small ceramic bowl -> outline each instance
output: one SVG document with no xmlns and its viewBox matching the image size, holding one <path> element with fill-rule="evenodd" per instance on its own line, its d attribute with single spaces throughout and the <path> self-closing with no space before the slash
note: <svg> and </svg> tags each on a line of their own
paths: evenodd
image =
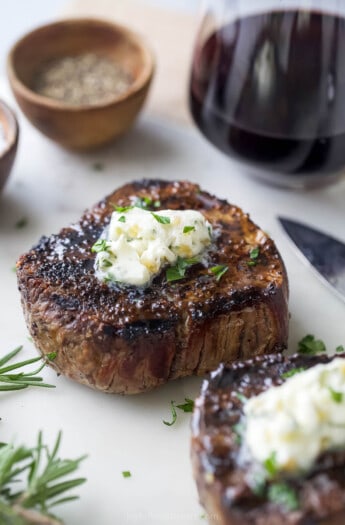
<svg viewBox="0 0 345 525">
<path fill-rule="evenodd" d="M 2 190 L 8 177 L 9 177 L 14 161 L 16 155 L 19 133 L 18 123 L 14 114 L 4 102 L 0 101 L 0 191 Z"/>
<path fill-rule="evenodd" d="M 123 134 L 131 127 L 144 103 L 154 72 L 154 57 L 144 41 L 137 35 L 126 28 L 115 24 L 95 19 L 68 19 L 40 27 L 19 40 L 11 50 L 8 59 L 8 73 L 11 86 L 20 107 L 32 124 L 48 137 L 65 147 L 75 149 L 86 149 L 99 146 L 111 141 Z M 106 102 L 95 105 L 73 105 L 37 94 L 33 89 L 36 78 L 43 66 L 53 60 L 69 56 L 81 55 L 85 53 L 91 53 L 102 56 L 114 61 L 130 74 L 132 81 L 126 91 L 122 95 L 112 97 Z"/>
</svg>

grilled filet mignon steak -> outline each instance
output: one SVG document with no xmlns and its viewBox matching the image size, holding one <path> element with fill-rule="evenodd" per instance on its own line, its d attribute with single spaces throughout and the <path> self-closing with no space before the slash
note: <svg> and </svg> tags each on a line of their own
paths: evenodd
<svg viewBox="0 0 345 525">
<path fill-rule="evenodd" d="M 243 400 L 241 394 L 247 398 L 257 395 L 271 387 L 282 384 L 285 380 L 282 375 L 295 368 L 307 369 L 317 364 L 330 362 L 331 358 L 325 355 L 312 357 L 297 355 L 290 358 L 277 354 L 255 358 L 227 366 L 223 364 L 204 381 L 200 397 L 196 400 L 192 423 L 192 462 L 201 502 L 208 514 L 210 523 L 216 525 L 345 525 L 345 451 L 329 452 L 320 456 L 311 472 L 303 476 L 296 476 L 284 481 L 299 498 L 299 510 L 289 511 L 279 504 L 270 502 L 267 498 L 254 493 L 248 482 L 248 465 L 244 466 L 240 456 L 241 445 L 237 426 L 243 415 Z"/>
<path fill-rule="evenodd" d="M 125 185 L 87 211 L 76 224 L 61 230 L 59 234 L 42 238 L 32 250 L 20 257 L 17 266 L 18 283 L 26 319 L 32 338 L 42 354 L 58 352 L 52 365 L 56 370 L 79 382 L 107 392 L 132 394 L 151 389 L 169 380 L 194 374 L 203 374 L 224 362 L 282 350 L 286 347 L 288 327 L 288 287 L 285 268 L 274 244 L 240 209 L 201 190 L 197 185 L 187 182 L 146 180 Z M 194 209 L 202 212 L 217 232 L 217 237 L 208 252 L 209 266 L 228 264 L 228 272 L 219 280 L 201 263 L 188 268 L 184 279 L 167 283 L 164 269 L 145 290 L 134 286 L 110 287 L 96 279 L 94 270 L 95 254 L 91 253 L 91 248 L 109 222 L 114 206 L 128 206 L 138 197 L 149 199 L 160 203 L 159 209 Z M 260 247 L 260 253 L 256 261 L 250 260 L 250 251 L 255 247 Z"/>
</svg>

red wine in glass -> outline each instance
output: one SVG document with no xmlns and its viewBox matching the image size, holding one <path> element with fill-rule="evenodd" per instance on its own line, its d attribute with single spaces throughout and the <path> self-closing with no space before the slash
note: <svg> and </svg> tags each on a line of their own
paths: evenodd
<svg viewBox="0 0 345 525">
<path fill-rule="evenodd" d="M 274 184 L 293 187 L 326 184 L 340 176 L 345 166 L 345 18 L 330 13 L 292 10 L 261 13 L 240 18 L 222 27 L 209 36 L 195 51 L 191 80 L 190 105 L 194 120 L 207 139 L 228 155 L 250 166 L 251 171 Z"/>
</svg>

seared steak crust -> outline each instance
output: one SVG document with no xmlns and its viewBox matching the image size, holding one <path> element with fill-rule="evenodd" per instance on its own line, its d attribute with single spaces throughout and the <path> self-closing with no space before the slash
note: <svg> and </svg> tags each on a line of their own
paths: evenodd
<svg viewBox="0 0 345 525">
<path fill-rule="evenodd" d="M 209 514 L 210 523 L 220 525 L 345 525 L 345 451 L 327 453 L 320 457 L 313 469 L 308 475 L 282 480 L 296 492 L 299 498 L 299 510 L 289 512 L 283 507 L 253 493 L 248 480 L 249 465 L 241 463 L 239 452 L 241 447 L 237 425 L 243 415 L 243 402 L 238 398 L 239 393 L 249 398 L 284 382 L 281 375 L 295 368 L 309 368 L 319 363 L 328 363 L 332 358 L 325 355 L 315 357 L 296 355 L 290 358 L 278 354 L 259 357 L 227 366 L 223 364 L 204 381 L 200 397 L 196 400 L 192 423 L 192 458 L 195 477 L 201 502 Z M 345 358 L 345 354 L 337 356 Z"/>
<path fill-rule="evenodd" d="M 197 185 L 186 182 L 176 182 L 145 180 L 127 185 L 116 191 L 84 214 L 79 222 L 48 238 L 44 237 L 31 251 L 21 256 L 17 264 L 18 282 L 27 323 L 34 342 L 43 354 L 57 350 L 57 356 L 52 365 L 60 372 L 80 382 L 107 392 L 135 393 L 151 389 L 171 379 L 194 374 L 202 374 L 216 367 L 219 363 L 281 350 L 286 346 L 288 323 L 287 297 L 288 293 L 287 278 L 283 263 L 273 242 L 240 209 L 201 191 Z M 114 206 L 128 206 L 139 197 L 146 197 L 161 203 L 159 209 L 195 209 L 201 211 L 214 227 L 217 236 L 208 253 L 209 266 L 229 264 L 229 271 L 218 281 L 202 263 L 188 269 L 185 278 L 174 283 L 167 283 L 164 269 L 145 290 L 133 286 L 111 287 L 98 281 L 94 273 L 95 255 L 91 253 L 91 247 L 109 222 Z M 250 249 L 260 245 L 260 254 L 256 265 L 248 265 Z"/>
</svg>

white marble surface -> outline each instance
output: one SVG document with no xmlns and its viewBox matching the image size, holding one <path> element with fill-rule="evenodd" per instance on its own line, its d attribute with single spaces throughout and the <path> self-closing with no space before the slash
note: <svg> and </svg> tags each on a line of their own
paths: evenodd
<svg viewBox="0 0 345 525">
<path fill-rule="evenodd" d="M 304 220 L 334 234 L 345 241 L 344 224 L 345 182 L 325 190 L 306 193 L 292 193 L 261 185 L 245 177 L 242 171 L 204 141 L 195 129 L 183 129 L 143 115 L 133 132 L 113 146 L 96 154 L 78 155 L 64 151 L 40 135 L 20 116 L 22 131 L 17 161 L 10 180 L 0 200 L 0 275 L 1 281 L 0 312 L 1 355 L 20 344 L 25 346 L 23 356 L 35 356 L 35 351 L 28 339 L 16 285 L 16 277 L 12 270 L 16 259 L 44 234 L 48 235 L 78 218 L 83 210 L 125 182 L 144 177 L 169 179 L 184 178 L 199 182 L 202 187 L 241 206 L 275 239 L 287 266 L 291 288 L 290 351 L 296 350 L 296 341 L 308 333 L 314 333 L 325 340 L 331 349 L 345 342 L 344 314 L 345 305 L 318 281 L 306 266 L 300 262 L 282 233 L 276 219 L 278 213 Z M 162 418 L 169 418 L 169 404 L 171 399 L 179 401 L 196 395 L 201 381 L 194 379 L 174 382 L 152 393 L 131 398 L 104 395 L 87 389 L 45 370 L 44 379 L 57 385 L 54 391 L 31 390 L 1 395 L 1 442 L 16 438 L 18 443 L 33 443 L 39 429 L 43 429 L 46 439 L 51 442 L 59 429 L 64 431 L 62 454 L 74 457 L 85 452 L 90 455 L 80 470 L 90 481 L 78 491 L 82 500 L 63 506 L 59 512 L 68 525 L 82 525 L 96 523 L 103 525 L 195 525 L 203 523 L 191 472 L 189 457 L 189 416 L 182 414 L 175 426 L 170 428 L 162 424 Z M 28 226 L 19 230 L 14 225 L 22 216 L 28 219 Z M 104 163 L 104 170 L 100 172 L 92 168 L 95 161 Z M 132 478 L 122 479 L 122 470 L 131 470 Z"/>
</svg>

